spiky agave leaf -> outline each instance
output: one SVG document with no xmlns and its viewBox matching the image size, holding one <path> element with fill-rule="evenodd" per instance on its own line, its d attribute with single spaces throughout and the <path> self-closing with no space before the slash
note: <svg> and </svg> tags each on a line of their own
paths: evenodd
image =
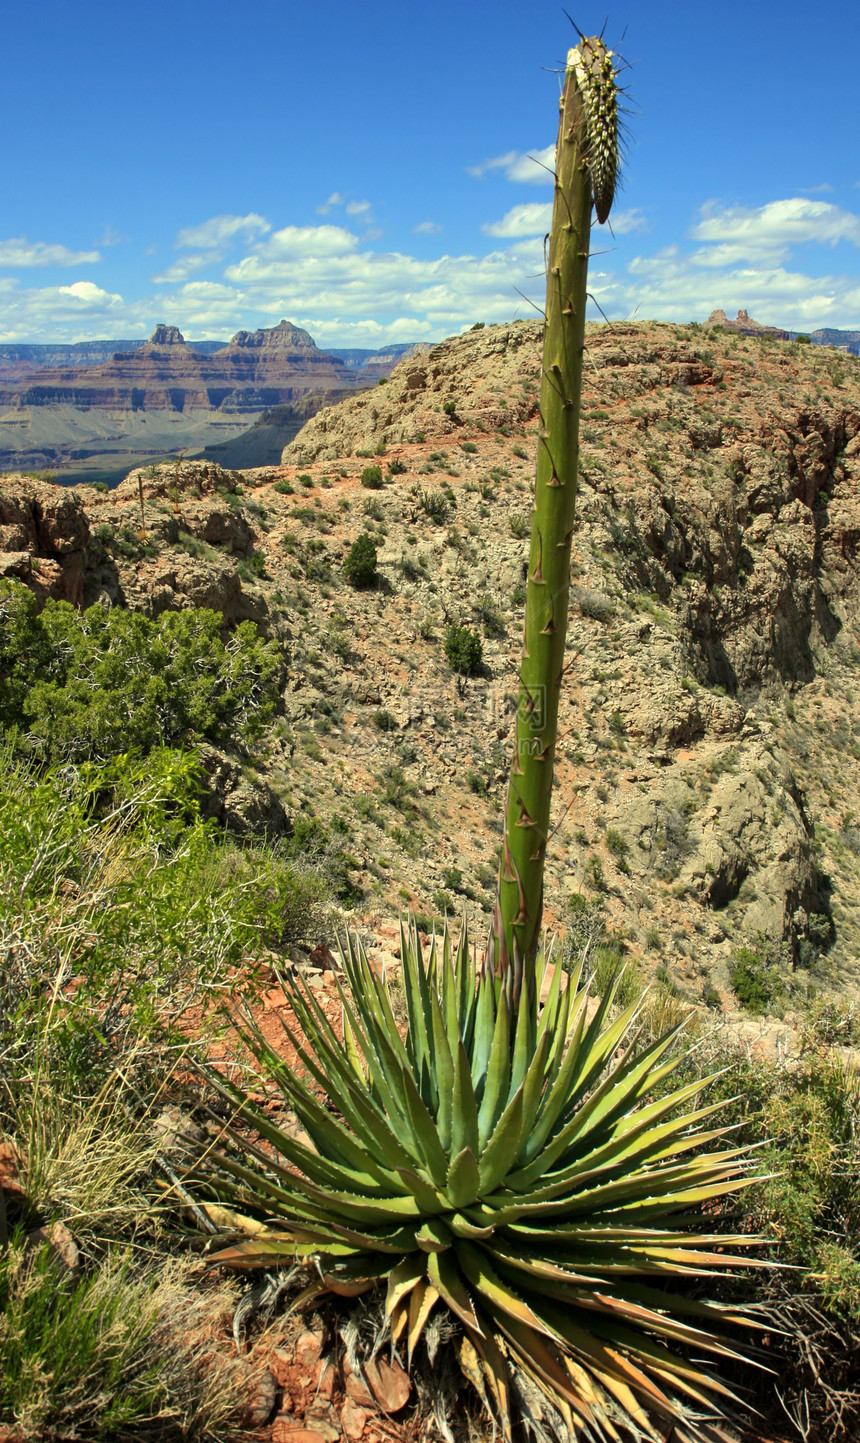
<svg viewBox="0 0 860 1443">
<path fill-rule="evenodd" d="M 234 1122 L 187 1176 L 201 1194 L 242 1214 L 235 1241 L 211 1260 L 243 1268 L 314 1259 L 314 1272 L 303 1299 L 329 1290 L 347 1297 L 383 1284 L 393 1335 L 406 1338 L 410 1359 L 434 1308 L 444 1304 L 464 1327 L 470 1369 L 479 1366 L 486 1396 L 509 1433 L 513 1373 L 521 1369 L 568 1423 L 586 1424 L 596 1437 L 656 1437 L 670 1421 L 689 1440 L 712 1440 L 730 1395 L 711 1367 L 688 1359 L 739 1357 L 730 1329 L 753 1321 L 742 1311 L 698 1296 L 702 1281 L 737 1265 L 761 1265 L 741 1251 L 756 1239 L 712 1231 L 700 1207 L 750 1184 L 750 1159 L 712 1119 L 716 1107 L 701 1100 L 709 1079 L 673 1086 L 671 1078 L 685 1057 L 673 1034 L 644 1046 L 625 1042 L 636 1022 L 636 1004 L 614 1014 L 614 991 L 592 1000 L 578 970 L 565 979 L 558 967 L 544 1003 L 523 996 L 516 1018 L 509 1017 L 505 990 L 470 952 L 465 925 L 456 949 L 447 930 L 425 959 L 415 924 L 400 936 L 408 1026 L 400 1037 L 387 983 L 372 970 L 360 944 L 348 938 L 341 951 L 343 1040 L 298 973 L 282 981 L 300 1032 L 283 1024 L 298 1061 L 289 1068 L 244 1010 L 236 1024 L 243 1041 L 307 1130 L 309 1145 L 277 1127 L 236 1084 L 203 1065 L 212 1084 L 235 1109 Z"/>
</svg>

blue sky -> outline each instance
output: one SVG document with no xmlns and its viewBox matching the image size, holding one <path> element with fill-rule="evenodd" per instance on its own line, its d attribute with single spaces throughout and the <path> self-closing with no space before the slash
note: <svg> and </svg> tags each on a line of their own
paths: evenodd
<svg viewBox="0 0 860 1443">
<path fill-rule="evenodd" d="M 106 0 L 11 0 L 4 12 L 0 133 L 4 135 L 0 217 L 0 342 L 142 336 L 163 320 L 193 338 L 218 338 L 288 318 L 326 345 L 383 347 L 387 342 L 442 338 L 474 323 L 533 313 L 517 291 L 541 302 L 542 239 L 551 195 L 549 177 L 530 156 L 549 161 L 557 124 L 558 75 L 574 33 L 557 0 L 365 0 L 365 4 L 284 0 L 149 0 L 134 6 Z M 624 183 L 608 227 L 594 229 L 590 288 L 607 316 L 687 321 L 744 306 L 760 321 L 796 328 L 860 327 L 860 138 L 855 79 L 860 43 L 860 9 L 855 0 L 836 0 L 813 11 L 794 0 L 629 1 L 609 11 L 605 40 L 625 56 L 630 109 Z M 567 2 L 585 34 L 601 30 L 607 10 Z"/>
</svg>

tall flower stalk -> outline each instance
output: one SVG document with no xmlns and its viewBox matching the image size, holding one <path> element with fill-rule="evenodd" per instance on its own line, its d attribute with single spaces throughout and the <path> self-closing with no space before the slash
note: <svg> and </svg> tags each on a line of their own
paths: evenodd
<svg viewBox="0 0 860 1443">
<path fill-rule="evenodd" d="M 511 1002 L 518 1002 L 523 984 L 532 992 L 541 925 L 545 856 L 550 833 L 550 813 L 567 629 L 571 542 L 577 491 L 578 444 L 591 216 L 593 206 L 601 223 L 608 218 L 614 194 L 617 165 L 617 105 L 613 55 L 599 38 L 583 39 L 568 55 L 556 150 L 554 207 L 548 254 L 546 316 L 540 403 L 540 430 L 514 757 L 507 800 L 505 833 L 490 954 Z"/>
</svg>

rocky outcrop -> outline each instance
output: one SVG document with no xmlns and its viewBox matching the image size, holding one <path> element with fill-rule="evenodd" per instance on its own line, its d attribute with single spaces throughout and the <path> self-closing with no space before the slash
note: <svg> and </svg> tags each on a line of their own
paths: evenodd
<svg viewBox="0 0 860 1443">
<path fill-rule="evenodd" d="M 88 517 L 81 498 L 52 485 L 23 478 L 10 477 L 0 482 L 0 574 L 17 577 L 26 582 L 42 601 L 49 596 L 78 604 L 82 602 L 87 547 L 91 535 Z"/>
<path fill-rule="evenodd" d="M 779 328 L 760 323 L 749 316 L 746 309 L 738 309 L 736 320 L 730 320 L 722 309 L 713 310 L 704 324 L 706 331 L 716 326 L 747 336 L 765 336 L 770 339 L 787 341 L 791 339 L 789 332 Z"/>
<path fill-rule="evenodd" d="M 468 435 L 474 429 L 488 433 L 512 425 L 521 426 L 536 415 L 535 373 L 537 328 L 533 322 L 518 322 L 467 333 L 422 351 L 417 348 L 395 367 L 387 383 L 374 391 L 318 413 L 283 454 L 283 465 L 302 464 L 354 454 L 360 450 L 424 440 L 434 441 Z M 511 394 L 525 386 L 529 387 L 512 401 Z"/>
<path fill-rule="evenodd" d="M 198 750 L 203 766 L 206 793 L 201 811 L 204 818 L 214 820 L 236 834 L 275 837 L 289 831 L 288 817 L 282 804 L 264 778 L 251 774 L 247 764 L 241 758 L 209 745 L 201 745 Z"/>
<path fill-rule="evenodd" d="M 68 405 L 80 410 L 105 409 L 137 412 L 202 410 L 244 414 L 257 413 L 273 405 L 290 404 L 311 393 L 350 390 L 361 384 L 345 364 L 317 348 L 309 333 L 284 321 L 269 330 L 239 331 L 228 344 L 208 355 L 189 348 L 177 327 L 158 325 L 145 346 L 115 354 L 108 363 L 77 369 L 41 370 L 18 385 L 0 386 L 0 407 L 17 408 Z"/>
<path fill-rule="evenodd" d="M 207 463 L 185 463 L 177 486 L 176 467 L 148 468 L 153 474 L 134 473 L 108 498 L 94 500 L 78 491 L 20 477 L 5 477 L 0 484 L 0 574 L 23 580 L 43 603 L 48 596 L 84 607 L 94 604 L 124 605 L 154 617 L 164 611 L 204 607 L 220 612 L 228 626 L 247 619 L 266 625 L 269 609 L 259 588 L 239 571 L 244 559 L 253 554 L 255 537 L 246 514 L 235 504 L 238 475 Z"/>
</svg>

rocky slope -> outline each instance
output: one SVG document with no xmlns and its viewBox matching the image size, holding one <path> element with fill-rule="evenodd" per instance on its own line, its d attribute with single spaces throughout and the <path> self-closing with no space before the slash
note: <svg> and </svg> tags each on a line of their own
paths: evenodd
<svg viewBox="0 0 860 1443">
<path fill-rule="evenodd" d="M 587 918 L 603 920 L 643 968 L 655 967 L 686 995 L 734 1005 L 727 974 L 739 945 L 769 943 L 783 955 L 790 1005 L 812 986 L 857 990 L 860 935 L 860 689 L 860 374 L 856 361 L 821 349 L 679 327 L 642 324 L 590 327 L 583 413 L 581 491 L 573 555 L 569 682 L 562 707 L 555 836 L 550 852 L 546 915 L 561 932 Z M 467 333 L 399 364 L 387 384 L 315 415 L 285 451 L 282 467 L 233 474 L 199 463 L 133 476 L 108 498 L 7 478 L 0 486 L 0 567 L 44 593 L 147 610 L 213 604 L 232 622 L 251 615 L 284 646 L 290 672 L 281 716 L 256 761 L 257 779 L 291 819 L 312 813 L 347 857 L 362 897 L 354 920 L 380 938 L 407 902 L 432 915 L 447 903 L 486 918 L 493 888 L 514 706 L 539 383 L 539 326 L 525 322 Z M 471 625 L 484 635 L 484 671 L 468 681 L 452 676 L 441 645 L 449 622 Z M 375 591 L 354 592 L 342 580 L 343 554 L 362 529 L 375 535 L 383 580 Z M 380 492 L 359 485 L 369 455 L 394 472 Z"/>
</svg>

